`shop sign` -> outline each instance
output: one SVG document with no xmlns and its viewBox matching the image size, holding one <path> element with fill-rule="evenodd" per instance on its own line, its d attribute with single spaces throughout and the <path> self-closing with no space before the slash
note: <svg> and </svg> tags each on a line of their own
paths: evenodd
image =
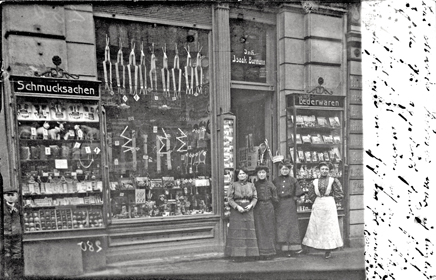
<svg viewBox="0 0 436 280">
<path fill-rule="evenodd" d="M 234 54 L 231 62 L 234 63 L 250 64 L 255 65 L 265 65 L 265 60 L 256 58 L 257 55 L 258 57 L 258 53 L 254 50 L 251 50 L 243 49 L 243 53 L 241 54 Z"/>
<path fill-rule="evenodd" d="M 333 96 L 323 95 L 303 94 L 296 94 L 294 97 L 295 103 L 294 105 L 291 97 L 291 104 L 288 105 L 290 106 L 294 106 L 292 105 L 301 106 L 312 106 L 329 107 L 342 108 L 344 105 L 344 101 L 343 96 Z"/>
<path fill-rule="evenodd" d="M 62 95 L 80 96 L 97 97 L 99 96 L 99 84 L 95 82 L 75 80 L 68 80 L 52 79 L 44 78 L 22 77 L 15 77 L 13 80 L 13 86 L 15 93 L 32 93 L 39 94 Z"/>
</svg>

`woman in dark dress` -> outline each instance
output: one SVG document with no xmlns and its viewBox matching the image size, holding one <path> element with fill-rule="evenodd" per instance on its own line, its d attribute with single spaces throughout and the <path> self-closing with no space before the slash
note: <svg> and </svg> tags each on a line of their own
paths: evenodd
<svg viewBox="0 0 436 280">
<path fill-rule="evenodd" d="M 275 210 L 276 220 L 276 226 L 277 242 L 278 246 L 282 252 L 284 254 L 288 257 L 292 257 L 294 253 L 301 253 L 302 251 L 297 212 L 297 201 L 299 197 L 305 194 L 298 182 L 294 177 L 290 176 L 290 172 L 292 165 L 288 160 L 279 164 L 280 175 L 272 182 L 276 186 L 278 197 L 278 203 Z"/>
<path fill-rule="evenodd" d="M 232 183 L 229 187 L 227 192 L 228 202 L 231 209 L 229 220 L 229 225 L 224 254 L 226 257 L 230 257 L 235 261 L 241 261 L 245 259 L 244 257 L 255 257 L 259 256 L 257 241 L 254 222 L 253 207 L 256 206 L 257 198 L 257 192 L 254 184 L 248 181 L 248 176 L 247 171 L 242 169 L 236 171 L 238 181 Z"/>
<path fill-rule="evenodd" d="M 343 246 L 343 241 L 341 235 L 337 213 L 336 202 L 341 201 L 344 196 L 341 184 L 338 179 L 329 176 L 329 172 L 331 168 L 330 164 L 323 162 L 318 165 L 320 172 L 320 178 L 314 180 L 308 192 L 309 199 L 314 202 L 307 230 L 302 243 L 307 246 L 325 251 L 325 258 L 327 259 L 331 257 L 331 250 L 338 248 Z"/>
<path fill-rule="evenodd" d="M 278 200 L 277 195 L 276 187 L 267 179 L 268 167 L 264 166 L 259 166 L 256 168 L 257 180 L 255 183 L 258 199 L 256 206 L 254 209 L 254 217 L 257 240 L 259 250 L 260 260 L 266 260 L 271 259 L 276 254 L 275 245 L 275 220 L 274 207 L 273 203 L 277 203 Z"/>
</svg>

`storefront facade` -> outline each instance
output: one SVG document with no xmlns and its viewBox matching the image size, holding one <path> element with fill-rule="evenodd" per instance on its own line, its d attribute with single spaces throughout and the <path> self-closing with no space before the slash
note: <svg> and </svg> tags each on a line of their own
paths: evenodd
<svg viewBox="0 0 436 280">
<path fill-rule="evenodd" d="M 2 142 L 1 156 L 4 181 L 20 193 L 23 206 L 23 245 L 25 274 L 30 276 L 75 275 L 116 262 L 156 257 L 223 251 L 227 228 L 225 193 L 235 168 L 242 166 L 252 170 L 259 164 L 269 165 L 272 177 L 278 173 L 275 161 L 280 155 L 295 160 L 294 176 L 307 181 L 316 176 L 313 168 L 323 154 L 334 164 L 337 177 L 341 178 L 346 196 L 338 212 L 346 246 L 363 246 L 363 198 L 361 89 L 359 4 L 342 4 L 318 5 L 315 0 L 285 4 L 255 6 L 222 3 L 149 4 L 142 2 L 132 4 L 88 2 L 59 5 L 35 4 L 6 4 L 2 6 L 2 57 L 5 73 L 3 81 Z M 302 128 L 296 121 L 306 115 L 318 119 L 317 129 Z M 296 136 L 319 134 L 322 143 L 298 143 Z M 301 200 L 300 223 L 306 225 L 310 213 L 310 205 Z M 331 118 L 328 129 L 319 122 Z M 296 104 L 294 99 L 301 95 L 303 103 Z M 303 158 L 306 152 L 317 158 Z M 302 161 L 296 160 L 301 147 Z"/>
</svg>

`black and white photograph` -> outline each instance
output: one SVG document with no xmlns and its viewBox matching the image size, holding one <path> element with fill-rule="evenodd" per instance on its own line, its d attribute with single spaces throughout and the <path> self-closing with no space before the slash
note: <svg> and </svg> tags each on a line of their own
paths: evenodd
<svg viewBox="0 0 436 280">
<path fill-rule="evenodd" d="M 0 279 L 304 279 L 308 280 L 435 279 L 434 220 L 431 216 L 434 165 L 431 145 L 436 136 L 434 82 L 436 35 L 436 1 L 403 1 L 317 0 L 151 1 L 147 0 L 1 1 L 0 159 L 2 206 Z"/>
</svg>

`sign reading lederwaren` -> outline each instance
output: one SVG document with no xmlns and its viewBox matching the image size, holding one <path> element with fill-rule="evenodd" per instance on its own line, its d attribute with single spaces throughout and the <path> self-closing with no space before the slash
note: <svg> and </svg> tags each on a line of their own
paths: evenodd
<svg viewBox="0 0 436 280">
<path fill-rule="evenodd" d="M 340 108 L 344 106 L 344 96 L 325 95 L 303 94 L 295 94 L 295 104 L 292 104 L 292 98 L 289 99 L 291 104 L 287 104 L 290 106 L 296 105 L 297 106 L 312 106 L 329 107 Z"/>
</svg>

